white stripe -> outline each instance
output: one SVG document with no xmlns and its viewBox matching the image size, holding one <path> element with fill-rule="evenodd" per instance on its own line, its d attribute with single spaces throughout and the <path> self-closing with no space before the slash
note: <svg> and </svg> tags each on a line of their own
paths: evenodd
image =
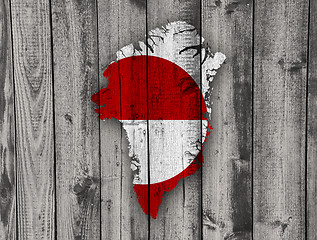
<svg viewBox="0 0 317 240">
<path fill-rule="evenodd" d="M 137 172 L 136 173 L 133 184 L 148 184 L 148 157 L 150 161 L 150 183 L 156 183 L 170 179 L 180 173 L 189 166 L 198 154 L 201 148 L 201 142 L 204 142 L 207 130 L 207 120 L 149 120 L 149 136 L 146 129 L 148 129 L 146 120 L 125 120 L 121 121 L 126 132 L 130 146 L 129 151 L 129 155 L 132 159 L 131 169 Z M 150 143 L 149 146 L 149 155 L 148 152 L 148 138 Z"/>
</svg>

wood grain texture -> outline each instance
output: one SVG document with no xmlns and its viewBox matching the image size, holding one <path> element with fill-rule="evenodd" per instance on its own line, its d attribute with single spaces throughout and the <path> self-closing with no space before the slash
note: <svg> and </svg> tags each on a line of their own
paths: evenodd
<svg viewBox="0 0 317 240">
<path fill-rule="evenodd" d="M 312 240 L 317 238 L 316 186 L 317 100 L 317 2 L 310 0 L 257 0 L 181 0 L 67 0 L 0 0 L 0 240 L 5 239 L 107 239 L 111 240 L 156 239 L 207 239 Z M 212 93 L 210 100 L 213 104 L 211 122 L 213 129 L 204 146 L 204 165 L 195 174 L 180 180 L 175 188 L 164 194 L 157 218 L 153 219 L 143 212 L 133 189 L 133 177 L 127 132 L 116 119 L 100 121 L 94 110 L 97 106 L 91 101 L 91 96 L 109 83 L 102 75 L 107 66 L 116 59 L 116 52 L 131 42 L 140 54 L 139 40 L 145 42 L 147 31 L 164 26 L 175 21 L 185 21 L 195 27 L 205 40 L 204 48 L 209 47 L 212 53 L 221 52 L 227 56 L 226 64 L 222 65 L 211 85 Z M 154 123 L 149 126 L 149 167 L 154 162 L 150 153 L 157 152 L 151 139 L 162 126 L 155 128 Z M 162 39 L 152 35 L 147 44 L 153 47 Z M 195 58 L 187 58 L 184 64 L 189 69 L 195 65 Z M 156 46 L 159 50 L 151 55 L 157 55 L 167 50 Z"/>
<path fill-rule="evenodd" d="M 55 209 L 54 176 L 54 144 L 52 74 L 51 48 L 50 17 L 49 1 L 19 0 L 11 0 L 12 20 L 14 69 L 16 126 L 17 162 L 17 201 L 18 239 L 54 239 L 55 235 L 54 225 L 55 221 L 54 213 Z"/>
<path fill-rule="evenodd" d="M 56 152 L 56 185 L 57 239 L 100 239 L 100 174 L 99 151 L 99 121 L 94 110 L 94 105 L 91 99 L 91 95 L 98 91 L 98 60 L 97 37 L 97 11 L 95 1 L 59 1 L 52 1 L 52 16 L 54 71 L 55 126 Z"/>
<path fill-rule="evenodd" d="M 309 49 L 309 55 L 308 70 L 309 74 L 307 90 L 308 91 L 307 122 L 307 190 L 307 208 L 306 217 L 307 221 L 306 225 L 307 229 L 307 237 L 306 239 L 310 240 L 317 239 L 317 201 L 316 197 L 317 187 L 317 165 L 316 161 L 317 157 L 317 152 L 316 148 L 317 144 L 317 50 L 317 1 L 311 1 L 310 8 Z"/>
<path fill-rule="evenodd" d="M 252 202 L 251 193 L 252 181 L 251 177 L 252 151 L 252 35 L 252 1 L 247 0 L 235 1 L 228 0 L 222 1 L 203 1 L 202 3 L 202 34 L 213 53 L 219 51 L 227 56 L 226 62 L 218 72 L 212 84 L 211 100 L 212 104 L 212 111 L 211 124 L 213 128 L 209 139 L 204 146 L 205 163 L 202 168 L 203 206 L 203 239 L 252 239 Z"/>
<path fill-rule="evenodd" d="M 0 215 L 0 240 L 12 239 L 16 239 L 16 181 L 15 160 L 16 162 L 15 153 L 15 132 L 14 109 L 14 91 L 13 87 L 12 60 L 12 48 L 11 31 L 10 8 L 9 0 L 2 0 L 0 3 L 0 137 Z"/>
<path fill-rule="evenodd" d="M 176 187 L 163 195 L 163 200 L 159 208 L 157 219 L 150 219 L 150 239 L 200 239 L 201 235 L 201 217 L 200 213 L 201 205 L 201 171 L 199 170 L 194 174 L 184 179 L 180 179 Z M 200 1 L 189 0 L 181 1 L 171 1 L 165 0 L 161 1 L 149 0 L 147 2 L 147 26 L 148 30 L 167 25 L 167 23 L 177 21 L 184 21 L 192 25 L 196 28 L 198 33 L 200 33 Z M 199 64 L 200 59 L 198 55 L 196 58 L 196 64 L 188 59 L 184 59 L 184 61 L 188 61 L 187 65 L 193 64 L 193 68 Z M 149 129 L 150 140 L 149 141 L 150 145 L 149 146 L 151 153 L 151 137 L 155 136 L 154 129 Z M 156 160 L 152 159 L 150 154 L 150 167 Z M 185 41 L 192 41 L 189 39 L 184 38 L 184 46 L 187 46 Z M 196 69 L 199 75 L 200 70 Z M 172 48 L 170 52 L 174 52 Z"/>
<path fill-rule="evenodd" d="M 254 239 L 305 239 L 305 155 L 306 101 L 306 81 L 308 17 L 308 1 L 265 1 L 259 0 L 255 5 L 254 86 L 254 190 Z"/>
<path fill-rule="evenodd" d="M 148 216 L 144 214 L 139 204 L 135 193 L 133 189 L 133 178 L 134 174 L 131 169 L 131 160 L 129 156 L 128 142 L 126 132 L 122 129 L 122 125 L 115 119 L 100 122 L 101 148 L 101 166 L 102 202 L 101 207 L 102 219 L 102 239 L 116 240 L 117 239 L 148 239 Z M 123 47 L 131 43 L 137 48 L 139 41 L 144 41 L 146 32 L 146 16 L 145 1 L 131 0 L 114 0 L 110 1 L 102 0 L 98 0 L 99 64 L 100 89 L 106 87 L 108 83 L 107 79 L 101 76 L 104 71 L 112 61 L 116 61 L 116 52 Z"/>
</svg>

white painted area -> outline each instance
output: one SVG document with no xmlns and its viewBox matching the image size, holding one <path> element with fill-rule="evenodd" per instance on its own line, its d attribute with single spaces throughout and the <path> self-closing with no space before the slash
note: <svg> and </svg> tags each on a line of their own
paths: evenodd
<svg viewBox="0 0 317 240">
<path fill-rule="evenodd" d="M 138 170 L 134 180 L 134 184 L 148 184 L 148 161 L 150 161 L 150 183 L 156 183 L 167 180 L 180 173 L 189 166 L 196 157 L 201 149 L 201 143 L 205 141 L 207 130 L 207 120 L 148 120 L 150 132 L 148 136 L 147 131 L 147 121 L 141 120 L 123 120 L 122 123 L 130 143 L 129 155 L 132 159 L 131 166 L 132 170 Z M 148 156 L 148 138 L 150 143 L 150 151 Z"/>
</svg>

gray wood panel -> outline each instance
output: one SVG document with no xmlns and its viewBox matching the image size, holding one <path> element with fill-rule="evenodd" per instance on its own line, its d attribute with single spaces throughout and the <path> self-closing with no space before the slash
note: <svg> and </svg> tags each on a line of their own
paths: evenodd
<svg viewBox="0 0 317 240">
<path fill-rule="evenodd" d="M 311 1 L 310 10 L 309 50 L 308 75 L 308 84 L 307 89 L 308 93 L 307 120 L 307 190 L 307 207 L 306 211 L 307 221 L 306 225 L 307 229 L 307 237 L 306 239 L 310 240 L 317 239 L 317 201 L 316 197 L 317 185 L 317 161 L 316 163 L 317 155 L 317 50 L 317 1 Z"/>
<path fill-rule="evenodd" d="M 308 1 L 264 1 L 260 0 L 255 3 L 255 10 L 254 69 L 254 180 L 253 184 L 254 200 L 254 239 L 305 239 L 305 142 L 306 120 L 306 93 L 308 17 Z"/>
<path fill-rule="evenodd" d="M 122 147 L 121 140 L 121 126 L 115 119 L 105 121 L 100 121 L 100 144 L 101 176 L 100 180 L 101 186 L 101 236 L 104 236 L 104 239 L 121 239 L 121 188 L 122 162 L 121 151 Z M 115 54 L 118 49 L 118 37 L 119 25 L 118 21 L 119 1 L 98 1 L 98 45 L 99 63 L 98 67 L 99 71 L 98 75 L 99 81 L 99 89 L 106 87 L 108 83 L 105 78 L 102 77 L 103 72 L 106 68 L 115 58 Z M 113 24 L 104 24 L 111 22 Z"/>
<path fill-rule="evenodd" d="M 15 153 L 15 131 L 14 96 L 12 64 L 12 50 L 11 31 L 10 8 L 10 4 L 7 0 L 0 1 L 0 137 L 0 199 L 0 240 L 11 239 L 16 239 L 16 177 L 15 160 L 16 162 Z"/>
<path fill-rule="evenodd" d="M 120 239 L 148 239 L 148 216 L 145 215 L 138 202 L 137 197 L 133 189 L 133 178 L 134 174 L 131 169 L 131 159 L 128 155 L 128 141 L 126 136 L 126 132 L 122 129 L 122 125 L 115 119 L 100 121 L 101 173 L 101 201 L 102 239 L 107 239 L 111 240 Z M 146 13 L 145 2 L 141 1 L 123 0 L 117 1 L 99 0 L 98 2 L 99 64 L 100 89 L 106 87 L 108 83 L 107 79 L 101 76 L 110 63 L 116 60 L 116 52 L 126 45 L 132 44 L 137 48 L 139 40 L 145 42 L 146 28 Z"/>
<path fill-rule="evenodd" d="M 198 170 L 195 174 L 185 178 L 180 179 L 176 187 L 168 192 L 164 193 L 162 202 L 159 208 L 157 219 L 150 219 L 150 239 L 200 239 L 201 235 L 201 170 Z M 194 26 L 200 35 L 200 1 L 191 0 L 179 1 L 173 1 L 165 0 L 161 1 L 151 0 L 147 0 L 147 25 L 149 31 L 156 28 L 165 27 L 168 23 L 178 21 L 184 21 Z M 149 147 L 151 150 L 151 138 L 155 135 L 154 130 L 149 129 L 150 133 Z M 155 164 L 156 159 L 155 159 L 150 155 L 149 159 L 150 165 Z M 196 64 L 199 65 L 200 58 L 196 57 Z M 183 39 L 185 47 L 187 45 L 186 41 L 191 42 L 187 39 Z M 195 70 L 191 71 L 196 71 L 199 76 L 199 68 Z M 173 140 L 166 139 L 164 141 L 171 141 Z M 194 62 L 192 68 L 196 67 Z M 169 52 L 173 52 L 172 48 Z M 189 60 L 187 64 L 191 64 Z M 169 172 L 169 169 L 164 170 Z"/>
<path fill-rule="evenodd" d="M 212 84 L 213 89 L 211 93 L 212 111 L 211 123 L 213 129 L 209 138 L 204 147 L 204 155 L 206 160 L 203 166 L 202 184 L 203 190 L 203 239 L 252 239 L 252 198 L 251 194 L 252 180 L 252 90 L 252 1 L 230 1 L 203 1 L 202 10 L 202 33 L 213 53 L 219 51 L 227 56 L 226 62 L 218 71 Z"/>
<path fill-rule="evenodd" d="M 52 1 L 52 22 L 53 40 L 55 119 L 56 183 L 56 201 L 57 239 L 100 239 L 100 173 L 99 150 L 99 121 L 94 109 L 94 104 L 91 100 L 91 95 L 98 91 L 98 59 L 97 36 L 97 10 L 95 1 L 59 1 Z"/>
<path fill-rule="evenodd" d="M 17 179 L 17 209 L 18 239 L 55 239 L 55 220 L 54 165 L 53 94 L 51 47 L 50 14 L 50 10 L 49 1 L 45 0 L 38 1 L 30 0 L 11 0 L 13 45 L 15 96 L 17 163 L 16 169 Z"/>
</svg>

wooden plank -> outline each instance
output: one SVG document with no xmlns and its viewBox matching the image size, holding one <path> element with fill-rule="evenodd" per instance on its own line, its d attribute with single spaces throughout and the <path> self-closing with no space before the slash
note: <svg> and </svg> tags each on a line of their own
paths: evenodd
<svg viewBox="0 0 317 240">
<path fill-rule="evenodd" d="M 129 156 L 128 142 L 125 130 L 122 129 L 122 125 L 115 119 L 101 121 L 100 125 L 101 143 L 101 178 L 102 190 L 101 194 L 102 202 L 101 207 L 102 219 L 102 239 L 107 239 L 111 240 L 120 239 L 148 239 L 148 216 L 145 215 L 139 204 L 135 193 L 133 189 L 133 178 L 134 174 L 131 169 L 131 159 Z M 138 49 L 138 41 L 144 41 L 146 32 L 146 26 L 145 1 L 123 0 L 118 1 L 114 0 L 111 1 L 101 0 L 98 3 L 99 63 L 100 88 L 106 87 L 108 83 L 107 79 L 102 77 L 104 71 L 112 61 L 116 61 L 116 52 L 125 46 L 131 43 Z"/>
<path fill-rule="evenodd" d="M 14 94 L 12 68 L 12 46 L 11 31 L 10 8 L 10 4 L 8 0 L 0 1 L 0 137 L 1 135 L 0 144 L 0 175 L 1 173 L 0 182 L 0 240 L 11 239 L 16 239 L 16 181 L 15 160 L 16 162 L 15 153 L 15 131 L 14 108 Z"/>
<path fill-rule="evenodd" d="M 91 100 L 91 95 L 98 91 L 98 60 L 97 37 L 97 10 L 95 1 L 59 1 L 52 1 L 52 22 L 53 40 L 54 74 L 55 119 L 56 159 L 56 201 L 57 239 L 100 239 L 100 174 L 99 151 L 99 120 L 94 110 L 94 104 Z"/>
<path fill-rule="evenodd" d="M 202 1 L 202 33 L 212 52 L 220 51 L 226 55 L 226 63 L 220 69 L 211 85 L 212 89 L 210 101 L 212 108 L 211 124 L 213 128 L 209 139 L 204 146 L 205 162 L 202 169 L 203 205 L 203 239 L 252 239 L 252 207 L 251 190 L 252 186 L 251 177 L 252 151 L 252 45 L 252 1 L 246 0 L 236 1 L 226 0 L 224 1 Z"/>
<path fill-rule="evenodd" d="M 11 0 L 12 20 L 14 71 L 15 93 L 16 134 L 17 154 L 17 206 L 18 238 L 23 239 L 55 239 L 55 216 L 54 218 L 55 206 L 54 179 L 54 146 L 52 72 L 51 49 L 50 18 L 50 12 L 49 1 L 19 0 Z"/>
<path fill-rule="evenodd" d="M 316 148 L 317 142 L 317 50 L 317 1 L 311 1 L 310 6 L 310 13 L 309 44 L 308 81 L 308 89 L 307 124 L 307 213 L 307 224 L 306 222 L 307 230 L 307 237 L 306 239 L 310 240 L 317 239 L 317 201 L 316 197 L 317 183 L 317 176 L 316 172 L 317 168 L 317 162 L 316 164 L 317 154 Z"/>
<path fill-rule="evenodd" d="M 306 81 L 308 17 L 308 1 L 287 1 L 259 0 L 255 6 L 254 71 L 254 190 L 254 239 L 305 239 L 305 142 L 306 112 L 305 108 L 306 100 Z"/>
<path fill-rule="evenodd" d="M 200 239 L 201 233 L 201 185 L 201 171 L 199 170 L 194 174 L 184 179 L 180 179 L 176 187 L 163 195 L 163 200 L 159 208 L 157 219 L 150 219 L 150 239 Z M 161 1 L 147 0 L 147 27 L 149 31 L 157 28 L 166 27 L 168 23 L 179 21 L 184 21 L 196 28 L 200 35 L 200 1 L 189 0 L 181 1 L 171 1 L 165 0 Z M 147 42 L 158 49 L 153 53 L 149 52 L 150 55 L 160 56 L 164 58 L 168 59 L 165 52 L 167 50 L 175 57 L 174 62 L 179 58 L 183 66 L 187 66 L 187 70 L 197 77 L 197 84 L 200 85 L 200 78 L 199 80 L 200 69 L 199 65 L 200 61 L 200 56 L 192 57 L 197 52 L 193 49 L 190 50 L 191 55 L 184 52 L 185 57 L 183 59 L 177 51 L 178 44 L 186 46 L 191 45 L 191 43 L 197 41 L 195 45 L 199 45 L 201 39 L 196 39 L 195 31 L 184 33 L 185 38 L 180 40 L 179 44 L 175 42 L 167 47 L 160 48 L 157 45 L 163 44 L 168 41 L 168 37 L 162 40 L 154 36 L 148 35 L 152 39 Z M 157 152 L 157 144 L 154 143 L 155 138 L 159 137 L 156 132 L 156 129 L 150 125 L 149 131 L 150 167 L 155 168 L 156 159 L 154 153 Z M 182 139 L 175 139 L 167 134 L 162 134 L 163 139 L 159 139 L 163 142 L 170 142 L 172 146 L 173 141 L 177 141 L 182 142 Z M 164 171 L 170 171 L 174 167 L 166 165 Z M 153 182 L 153 176 L 150 175 L 150 181 Z M 174 36 L 172 41 L 178 41 Z M 151 35 L 156 35 L 153 31 Z M 184 129 L 184 131 L 191 129 Z"/>
</svg>

